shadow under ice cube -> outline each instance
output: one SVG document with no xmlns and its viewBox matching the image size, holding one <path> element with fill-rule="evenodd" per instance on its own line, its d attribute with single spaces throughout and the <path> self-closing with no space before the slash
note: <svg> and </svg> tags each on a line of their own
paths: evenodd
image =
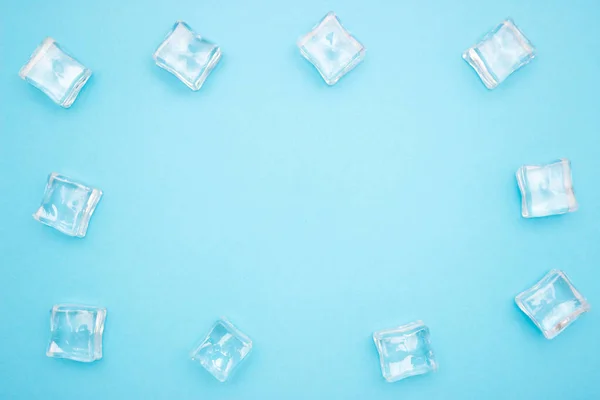
<svg viewBox="0 0 600 400">
<path fill-rule="evenodd" d="M 83 362 L 92 362 L 102 358 L 102 338 L 106 313 L 106 308 L 76 305 L 55 305 L 51 312 L 51 332 L 49 345 L 46 353 L 48 357 L 63 358 Z"/>
<path fill-rule="evenodd" d="M 579 208 L 574 194 L 570 161 L 566 159 L 562 159 L 546 165 L 527 165 L 520 167 L 516 174 L 522 198 L 522 216 L 526 218 L 537 217 L 541 217 L 566 213 L 575 211 Z"/>
<path fill-rule="evenodd" d="M 224 382 L 231 376 L 234 371 L 249 353 L 252 348 L 252 340 L 249 338 L 226 319 L 220 319 L 215 323 L 206 337 L 198 347 L 193 351 L 191 356 L 192 360 L 199 363 L 219 381 Z"/>
<path fill-rule="evenodd" d="M 39 208 L 33 215 L 35 219 L 44 224 L 52 227 L 69 236 L 84 237 L 86 234 L 90 219 L 102 195 L 101 190 L 88 187 L 69 178 L 53 172 L 49 177 L 41 204 Z"/>
<path fill-rule="evenodd" d="M 28 82 L 43 92 L 57 104 L 65 108 L 70 107 L 75 100 L 80 91 L 90 77 L 92 72 L 62 49 L 60 45 L 51 38 L 46 38 L 38 47 L 31 56 L 27 64 L 22 67 L 19 73 L 20 77 Z"/>
<path fill-rule="evenodd" d="M 514 72 L 532 60 L 535 56 L 535 49 L 530 42 L 512 20 L 508 19 L 503 22 L 485 36 L 480 42 L 463 53 L 463 57 L 476 71 L 485 85 L 489 89 L 493 89 Z"/>
<path fill-rule="evenodd" d="M 221 50 L 217 45 L 206 40 L 192 30 L 190 26 L 181 21 L 177 21 L 166 38 L 156 50 L 153 57 L 158 66 L 172 73 L 191 89 L 195 91 L 199 90 L 212 70 L 218 62 L 221 56 Z"/>
<path fill-rule="evenodd" d="M 578 318 L 581 314 L 590 310 L 590 306 L 585 299 L 572 284 L 564 272 L 557 270 L 551 270 L 548 274 L 541 279 L 537 284 L 516 296 L 515 300 L 519 308 L 528 316 L 542 332 L 547 339 L 553 339 L 568 326 Z"/>
<path fill-rule="evenodd" d="M 340 21 L 334 13 L 330 12 L 315 26 L 311 32 L 301 38 L 297 43 L 303 57 L 313 64 L 328 85 L 333 85 L 342 77 L 358 65 L 365 57 L 365 47 L 347 31 L 342 25 Z"/>
<path fill-rule="evenodd" d="M 429 328 L 421 321 L 417 321 L 400 327 L 378 331 L 373 334 L 373 338 L 379 354 L 382 374 L 386 381 L 393 382 L 412 376 L 423 374 L 437 370 L 437 365 L 430 344 L 430 337 Z"/>
</svg>

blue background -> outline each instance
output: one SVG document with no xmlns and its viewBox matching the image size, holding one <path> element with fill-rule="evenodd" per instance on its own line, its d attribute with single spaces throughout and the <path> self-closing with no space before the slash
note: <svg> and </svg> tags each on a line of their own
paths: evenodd
<svg viewBox="0 0 600 400">
<path fill-rule="evenodd" d="M 600 61 L 600 3 L 588 1 L 315 1 L 55 1 L 4 1 L 0 6 L 0 176 L 2 220 L 0 227 L 0 399 L 174 399 L 599 399 L 600 318 L 593 308 L 600 303 L 600 222 L 598 80 Z M 554 268 L 564 269 L 592 305 L 592 310 L 553 341 L 548 341 L 516 307 L 512 298 Z M 66 302 L 107 306 L 103 360 L 89 365 L 45 357 L 51 305 Z M 488 91 L 460 54 L 508 15 L 512 17 L 538 49 L 538 57 L 492 92 Z M 519 165 L 548 162 L 560 157 L 570 158 L 580 211 L 563 216 L 525 221 L 520 215 L 520 199 L 514 174 Z M 72 108 L 65 111 L 18 77 L 18 70 L 45 36 L 52 36 L 94 72 Z M 347 28 L 368 47 L 366 60 L 334 87 L 327 86 L 294 45 L 329 10 L 336 11 Z M 49 172 L 58 171 L 105 191 L 84 240 L 67 237 L 34 221 L 30 214 L 38 207 Z M 382 379 L 371 333 L 422 318 L 431 328 L 432 342 L 440 367 L 437 373 L 389 384 Z M 153 64 L 152 53 L 178 18 L 222 46 L 224 57 L 198 93 Z M 221 384 L 187 358 L 192 347 L 220 315 L 227 316 L 254 340 L 254 351 L 231 382 Z"/>
</svg>

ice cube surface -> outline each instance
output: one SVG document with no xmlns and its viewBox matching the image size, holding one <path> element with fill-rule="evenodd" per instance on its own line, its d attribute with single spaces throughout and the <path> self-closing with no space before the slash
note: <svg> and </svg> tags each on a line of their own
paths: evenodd
<svg viewBox="0 0 600 400">
<path fill-rule="evenodd" d="M 330 12 L 307 34 L 298 40 L 298 46 L 302 55 L 313 64 L 328 85 L 334 85 L 342 77 L 359 64 L 365 57 L 365 47 L 345 29 L 334 12 Z"/>
<path fill-rule="evenodd" d="M 65 108 L 67 108 L 71 106 L 82 88 L 91 76 L 91 71 L 70 55 L 53 39 L 48 37 L 41 43 L 31 56 L 29 61 L 20 69 L 19 76 L 43 92 L 57 104 Z"/>
<path fill-rule="evenodd" d="M 489 89 L 494 89 L 510 75 L 532 60 L 536 53 L 535 49 L 531 43 L 514 23 L 511 19 L 507 19 L 490 32 L 478 43 L 464 52 L 463 57 L 476 71 L 485 85 Z"/>
<path fill-rule="evenodd" d="M 385 380 L 389 382 L 393 382 L 413 376 L 428 373 L 437 370 L 437 364 L 430 343 L 430 335 L 429 328 L 421 321 L 417 321 L 406 325 L 395 328 L 378 331 L 373 334 L 373 338 L 379 354 L 381 371 Z"/>
<path fill-rule="evenodd" d="M 191 356 L 192 360 L 198 363 L 214 376 L 219 381 L 224 382 L 230 378 L 233 372 L 237 369 L 240 364 L 248 355 L 252 348 L 252 341 L 243 333 L 230 322 L 226 318 L 222 318 L 215 323 L 208 334 L 202 341 L 193 351 Z"/>
<path fill-rule="evenodd" d="M 190 26 L 184 22 L 178 21 L 154 53 L 153 58 L 158 66 L 172 73 L 191 89 L 195 91 L 200 89 L 209 75 L 220 59 L 221 53 L 219 46 L 206 40 L 192 30 Z"/>
<path fill-rule="evenodd" d="M 519 168 L 516 175 L 522 198 L 522 216 L 526 218 L 556 215 L 575 211 L 579 208 L 574 193 L 570 161 L 566 159 L 561 159 L 549 164 L 543 165 L 526 165 Z"/>
<path fill-rule="evenodd" d="M 81 362 L 92 362 L 102 358 L 102 338 L 106 313 L 106 308 L 77 305 L 55 305 L 51 311 L 50 338 L 49 345 L 46 353 L 48 357 L 68 359 Z"/>
<path fill-rule="evenodd" d="M 557 270 L 552 270 L 541 279 L 538 283 L 516 296 L 515 300 L 518 306 L 535 324 L 542 332 L 547 339 L 552 339 L 559 334 L 582 314 L 590 310 L 590 305 L 572 284 L 564 272 Z"/>
<path fill-rule="evenodd" d="M 37 211 L 32 215 L 35 219 L 44 224 L 50 226 L 67 235 L 78 237 L 85 237 L 90 219 L 102 195 L 101 190 L 88 187 L 65 176 L 53 172 L 49 177 L 41 204 Z"/>
</svg>

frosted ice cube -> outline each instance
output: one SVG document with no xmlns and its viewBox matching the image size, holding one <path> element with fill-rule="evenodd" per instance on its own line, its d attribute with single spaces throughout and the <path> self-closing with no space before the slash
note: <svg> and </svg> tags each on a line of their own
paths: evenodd
<svg viewBox="0 0 600 400">
<path fill-rule="evenodd" d="M 400 327 L 378 331 L 373 334 L 373 338 L 379 354 L 382 374 L 386 381 L 393 382 L 412 376 L 423 374 L 437 370 L 437 365 L 430 344 L 430 337 L 429 328 L 421 321 L 416 321 Z"/>
<path fill-rule="evenodd" d="M 569 280 L 564 272 L 557 270 L 551 270 L 548 274 L 541 279 L 537 284 L 516 296 L 515 300 L 520 309 L 537 325 L 547 339 L 551 339 L 555 337 L 574 321 L 583 313 L 589 311 L 590 307 L 586 300 L 576 289 Z"/>
<path fill-rule="evenodd" d="M 527 165 L 520 167 L 516 174 L 522 198 L 522 216 L 526 218 L 535 217 L 540 217 L 561 214 L 575 211 L 579 208 L 575 197 L 573 187 L 570 161 L 566 159 L 561 159 L 552 163 L 544 165 Z"/>
<path fill-rule="evenodd" d="M 196 33 L 185 22 L 177 21 L 171 31 L 154 53 L 153 58 L 158 66 L 170 72 L 176 76 L 191 89 L 195 91 L 199 90 L 208 76 L 219 60 L 221 56 L 221 51 L 218 46 L 204 39 Z"/>
<path fill-rule="evenodd" d="M 60 45 L 53 39 L 48 37 L 39 45 L 30 58 L 29 62 L 21 68 L 19 73 L 20 77 L 42 91 L 56 103 L 65 108 L 70 107 L 76 98 L 82 88 L 90 77 L 92 72 L 62 49 Z"/>
<path fill-rule="evenodd" d="M 102 358 L 102 337 L 106 315 L 106 308 L 77 305 L 55 305 L 51 312 L 51 317 L 50 342 L 46 353 L 48 357 L 63 358 L 83 362 L 92 362 Z"/>
<path fill-rule="evenodd" d="M 252 348 L 252 340 L 249 338 L 226 319 L 222 318 L 215 323 L 208 334 L 198 347 L 194 349 L 191 355 L 192 360 L 199 363 L 219 381 L 224 382 L 229 378 L 244 358 L 248 355 Z"/>
<path fill-rule="evenodd" d="M 298 44 L 302 55 L 315 66 L 327 84 L 334 85 L 339 79 L 350 71 L 360 63 L 365 57 L 365 47 L 343 27 L 340 21 L 334 13 L 330 12 L 315 26 L 311 32 L 299 39 Z"/>
<path fill-rule="evenodd" d="M 85 237 L 87 230 L 89 221 L 102 195 L 102 191 L 98 189 L 90 188 L 69 178 L 52 172 L 49 177 L 41 204 L 39 208 L 33 215 L 35 219 L 44 224 L 52 227 L 70 236 Z"/>
<path fill-rule="evenodd" d="M 512 20 L 508 19 L 503 22 L 485 36 L 480 42 L 463 53 L 463 57 L 476 71 L 488 89 L 493 89 L 515 71 L 531 61 L 535 56 L 535 49 L 530 42 Z"/>
</svg>

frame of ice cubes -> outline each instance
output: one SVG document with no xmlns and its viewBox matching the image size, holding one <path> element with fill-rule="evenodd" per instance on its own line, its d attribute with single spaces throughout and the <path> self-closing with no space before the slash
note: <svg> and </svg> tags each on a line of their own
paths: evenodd
<svg viewBox="0 0 600 400">
<path fill-rule="evenodd" d="M 220 47 L 215 44 L 204 39 L 192 29 L 189 25 L 182 21 L 177 21 L 162 43 L 159 46 L 153 55 L 154 60 L 158 66 L 170 72 L 177 77 L 192 90 L 196 91 L 201 88 L 210 73 L 217 64 L 221 57 L 221 52 Z"/>
<path fill-rule="evenodd" d="M 199 345 L 191 352 L 191 359 L 201 365 L 219 381 L 224 382 L 229 379 L 242 362 L 248 355 L 252 348 L 252 340 L 225 318 L 221 318 L 214 324 L 209 332 Z"/>
<path fill-rule="evenodd" d="M 65 108 L 69 108 L 73 103 L 82 88 L 91 76 L 92 72 L 69 54 L 51 37 L 47 37 L 43 41 L 36 49 L 31 56 L 28 62 L 20 69 L 19 76 L 43 92 L 57 104 Z"/>
<path fill-rule="evenodd" d="M 373 338 L 379 354 L 381 371 L 385 380 L 389 382 L 393 382 L 414 376 L 436 371 L 438 367 L 430 344 L 430 335 L 429 328 L 420 320 L 396 328 L 386 329 L 378 331 L 373 334 Z"/>
<path fill-rule="evenodd" d="M 547 339 L 552 339 L 558 335 L 572 323 L 582 314 L 590 310 L 590 305 L 586 300 L 572 284 L 564 272 L 557 270 L 551 270 L 535 285 L 519 294 L 515 297 L 515 301 L 518 306 L 536 325 Z"/>
<path fill-rule="evenodd" d="M 507 19 L 500 24 L 495 28 L 484 36 L 482 40 L 475 45 L 464 52 L 463 57 L 475 70 L 487 88 L 492 90 L 496 87 L 514 72 L 531 61 L 535 57 L 536 53 L 535 49 L 531 43 L 518 27 L 514 23 L 511 19 Z"/>
<path fill-rule="evenodd" d="M 313 64 L 328 85 L 334 85 L 338 80 L 349 72 L 359 64 L 365 58 L 365 47 L 345 29 L 334 12 L 329 12 L 309 33 L 299 39 L 297 44 L 303 57 Z"/>
<path fill-rule="evenodd" d="M 50 330 L 50 339 L 46 354 L 48 357 L 68 359 L 81 362 L 92 362 L 102 358 L 102 338 L 106 316 L 106 308 L 81 305 L 61 304 L 53 307 L 51 311 Z"/>
<path fill-rule="evenodd" d="M 44 224 L 54 228 L 67 235 L 83 238 L 86 234 L 90 219 L 103 193 L 98 189 L 88 187 L 65 176 L 55 173 L 50 173 L 41 204 L 37 211 L 33 215 L 34 219 Z"/>
<path fill-rule="evenodd" d="M 574 193 L 570 161 L 567 159 L 561 159 L 549 164 L 541 165 L 526 165 L 519 168 L 516 174 L 519 188 L 521 192 L 522 204 L 522 216 L 526 218 L 539 217 L 562 214 L 578 210 L 578 204 Z"/>
</svg>

